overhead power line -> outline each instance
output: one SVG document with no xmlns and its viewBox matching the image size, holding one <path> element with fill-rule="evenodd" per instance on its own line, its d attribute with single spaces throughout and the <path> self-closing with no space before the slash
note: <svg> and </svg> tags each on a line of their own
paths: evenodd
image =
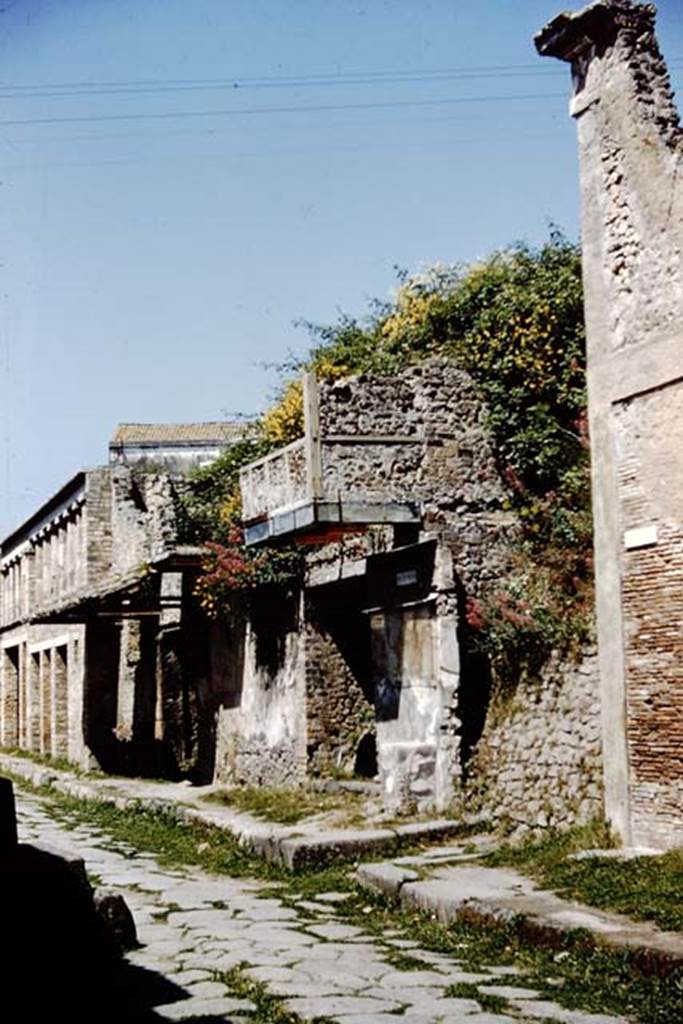
<svg viewBox="0 0 683 1024">
<path fill-rule="evenodd" d="M 536 64 L 488 65 L 427 69 L 354 72 L 350 73 L 247 77 L 239 76 L 210 79 L 155 79 L 27 84 L 7 83 L 0 85 L 0 98 L 21 98 L 121 94 L 139 94 L 159 92 L 225 89 L 296 88 L 324 88 L 351 85 L 387 85 L 422 82 L 480 78 L 530 77 L 550 78 L 564 76 L 565 71 L 553 67 L 543 68 Z M 683 63 L 683 58 L 673 58 L 669 67 Z"/>
<path fill-rule="evenodd" d="M 163 87 L 168 86 L 207 85 L 220 86 L 237 84 L 244 85 L 263 83 L 287 86 L 301 82 L 328 82 L 335 84 L 347 81 L 380 79 L 386 77 L 482 73 L 504 73 L 510 71 L 538 71 L 540 66 L 537 62 L 527 64 L 455 66 L 439 68 L 367 70 L 363 71 L 269 76 L 226 75 L 219 78 L 179 78 L 52 82 L 27 84 L 3 83 L 0 88 L 25 89 L 102 88 L 129 86 Z"/>
<path fill-rule="evenodd" d="M 267 89 L 316 89 L 349 87 L 384 87 L 419 84 L 511 78 L 556 78 L 562 76 L 563 72 L 538 70 L 532 71 L 511 71 L 494 74 L 484 73 L 458 74 L 404 74 L 382 77 L 327 80 L 253 81 L 239 81 L 201 82 L 182 84 L 139 85 L 134 83 L 69 88 L 56 86 L 48 88 L 16 87 L 0 87 L 0 99 L 75 98 L 98 96 L 133 95 L 156 95 L 181 92 L 248 91 Z"/>
<path fill-rule="evenodd" d="M 401 108 L 431 107 L 472 103 L 497 103 L 521 101 L 534 101 L 566 98 L 566 93 L 479 96 L 414 100 L 335 104 L 304 105 L 186 111 L 169 111 L 142 113 L 81 115 L 1 120 L 0 126 L 7 127 L 78 123 L 181 119 L 261 115 L 268 114 L 289 114 Z"/>
</svg>

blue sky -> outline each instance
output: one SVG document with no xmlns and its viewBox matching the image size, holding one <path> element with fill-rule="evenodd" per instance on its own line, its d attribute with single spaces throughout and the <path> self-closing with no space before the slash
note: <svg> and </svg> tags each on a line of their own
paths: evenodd
<svg viewBox="0 0 683 1024">
<path fill-rule="evenodd" d="M 550 221 L 577 235 L 578 201 L 575 129 L 567 113 L 569 75 L 566 66 L 536 57 L 531 37 L 563 4 L 547 0 L 44 0 L 2 0 L 0 11 L 3 267 L 0 351 L 0 536 L 7 532 L 80 467 L 106 462 L 106 444 L 118 421 L 182 421 L 214 419 L 263 409 L 277 376 L 265 367 L 306 348 L 307 338 L 296 319 L 330 322 L 342 311 L 362 313 L 370 297 L 387 297 L 395 285 L 395 265 L 416 271 L 423 263 L 469 261 L 517 239 L 540 242 Z M 676 86 L 683 85 L 683 6 L 679 0 L 661 0 L 657 31 Z"/>
</svg>

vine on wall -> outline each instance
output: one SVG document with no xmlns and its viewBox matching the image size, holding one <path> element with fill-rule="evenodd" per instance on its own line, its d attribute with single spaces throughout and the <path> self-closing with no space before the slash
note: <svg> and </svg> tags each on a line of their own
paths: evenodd
<svg viewBox="0 0 683 1024">
<path fill-rule="evenodd" d="M 344 315 L 333 325 L 306 324 L 313 342 L 309 355 L 282 368 L 283 381 L 275 404 L 216 463 L 195 473 L 179 497 L 179 517 L 186 540 L 211 544 L 198 590 L 204 606 L 214 613 L 223 605 L 232 607 L 255 587 L 290 574 L 295 561 L 293 552 L 271 547 L 247 550 L 240 534 L 239 467 L 303 435 L 303 402 L 299 378 L 302 370 L 313 369 L 320 378 L 336 378 L 361 372 L 396 373 L 405 365 L 435 354 L 449 357 L 476 380 L 489 411 L 489 422 L 508 493 L 508 507 L 519 515 L 524 535 L 511 575 L 499 589 L 468 605 L 468 624 L 475 643 L 489 654 L 503 672 L 514 664 L 532 667 L 554 649 L 569 650 L 590 632 L 592 601 L 592 529 L 586 411 L 583 300 L 579 249 L 553 230 L 547 243 L 536 249 L 519 244 L 470 266 L 436 266 L 409 277 L 402 273 L 394 302 L 374 302 L 364 320 Z"/>
</svg>

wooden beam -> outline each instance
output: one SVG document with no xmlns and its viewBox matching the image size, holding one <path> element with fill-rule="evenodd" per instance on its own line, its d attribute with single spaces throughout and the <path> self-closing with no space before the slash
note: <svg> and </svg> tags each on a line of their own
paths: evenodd
<svg viewBox="0 0 683 1024">
<path fill-rule="evenodd" d="M 304 422 L 306 449 L 307 482 L 310 496 L 314 499 L 320 498 L 322 494 L 322 469 L 319 404 L 319 393 L 318 384 L 314 373 L 310 371 L 304 374 L 303 381 Z"/>
</svg>

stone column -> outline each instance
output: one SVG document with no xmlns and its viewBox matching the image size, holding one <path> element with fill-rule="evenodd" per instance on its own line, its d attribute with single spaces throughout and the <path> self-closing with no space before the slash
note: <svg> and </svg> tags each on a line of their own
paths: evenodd
<svg viewBox="0 0 683 1024">
<path fill-rule="evenodd" d="M 155 738 L 163 743 L 177 764 L 182 764 L 186 757 L 184 729 L 184 699 L 181 626 L 183 573 L 166 573 L 162 574 L 160 585 L 160 606 L 159 629 L 157 642 Z"/>
<path fill-rule="evenodd" d="M 136 685 L 141 658 L 141 625 L 139 620 L 128 619 L 121 622 L 117 707 L 116 735 L 119 740 L 129 742 L 133 739 L 136 689 Z"/>
<path fill-rule="evenodd" d="M 80 626 L 72 633 L 67 652 L 67 706 L 68 760 L 86 767 L 89 761 L 89 752 L 86 741 L 85 732 L 85 639 L 87 626 Z"/>
<path fill-rule="evenodd" d="M 624 842 L 663 845 L 683 841 L 680 806 L 683 699 L 683 589 L 679 583 L 683 569 L 683 357 L 683 141 L 668 77 L 654 34 L 655 7 L 622 0 L 600 0 L 577 14 L 559 14 L 535 39 L 539 53 L 571 62 L 574 90 L 570 111 L 577 120 L 580 160 L 589 411 L 592 464 L 597 604 L 606 814 Z"/>
</svg>

